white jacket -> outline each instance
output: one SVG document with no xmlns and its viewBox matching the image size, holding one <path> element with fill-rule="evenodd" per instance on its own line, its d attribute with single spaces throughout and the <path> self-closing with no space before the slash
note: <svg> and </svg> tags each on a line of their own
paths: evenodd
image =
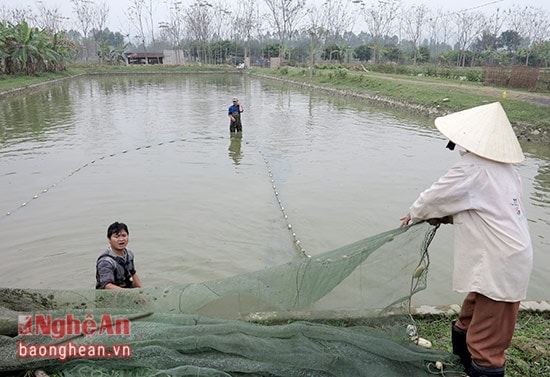
<svg viewBox="0 0 550 377">
<path fill-rule="evenodd" d="M 480 157 L 472 153 L 465 152 L 461 160 L 427 190 L 423 192 L 410 208 L 410 214 L 413 222 L 452 215 L 454 225 L 454 257 L 453 290 L 464 293 L 476 292 L 498 301 L 515 302 L 525 299 L 532 266 L 532 246 L 525 212 L 521 199 L 521 179 L 513 165 L 491 161 Z"/>
</svg>

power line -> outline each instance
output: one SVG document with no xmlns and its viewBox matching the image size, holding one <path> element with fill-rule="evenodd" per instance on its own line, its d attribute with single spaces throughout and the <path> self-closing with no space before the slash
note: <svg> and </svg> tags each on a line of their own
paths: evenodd
<svg viewBox="0 0 550 377">
<path fill-rule="evenodd" d="M 494 1 L 483 4 L 473 7 L 464 9 L 456 12 L 456 13 L 460 13 L 469 11 L 477 9 L 490 5 L 502 2 L 504 0 L 497 0 L 495 1 Z"/>
</svg>

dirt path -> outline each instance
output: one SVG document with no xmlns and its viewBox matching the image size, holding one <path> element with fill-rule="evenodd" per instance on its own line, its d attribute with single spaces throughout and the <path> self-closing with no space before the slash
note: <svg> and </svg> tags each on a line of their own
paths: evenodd
<svg viewBox="0 0 550 377">
<path fill-rule="evenodd" d="M 494 96 L 499 97 L 503 95 L 504 91 L 507 91 L 507 99 L 524 101 L 534 105 L 550 107 L 550 93 L 536 93 L 513 89 L 492 87 L 488 86 L 474 86 L 470 84 L 450 83 L 446 82 L 442 83 L 431 81 L 419 81 L 408 79 L 376 75 L 377 78 L 406 83 L 413 83 L 416 85 L 423 85 L 430 86 L 434 85 L 449 88 L 459 88 L 462 90 L 478 93 L 483 93 Z"/>
</svg>

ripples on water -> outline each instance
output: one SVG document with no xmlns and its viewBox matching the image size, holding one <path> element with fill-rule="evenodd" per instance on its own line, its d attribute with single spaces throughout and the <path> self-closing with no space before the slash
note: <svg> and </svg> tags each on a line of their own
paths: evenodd
<svg viewBox="0 0 550 377">
<path fill-rule="evenodd" d="M 115 220 L 127 222 L 130 228 L 130 248 L 135 251 L 141 278 L 150 285 L 175 284 L 217 279 L 286 262 L 298 256 L 275 197 L 269 175 L 269 168 L 289 221 L 306 251 L 313 255 L 395 227 L 412 201 L 459 157 L 444 149 L 446 142 L 427 121 L 337 98 L 301 92 L 242 76 L 189 76 L 83 78 L 0 102 L 0 228 L 2 264 L 0 286 L 93 288 L 95 259 L 107 245 L 106 227 Z M 544 289 L 550 263 L 548 233 L 550 210 L 549 154 L 531 154 L 519 169 L 524 180 L 527 206 L 536 254 L 536 267 L 530 289 L 530 299 L 548 299 Z M 441 228 L 432 247 L 431 287 L 419 297 L 430 304 L 446 304 L 458 301 L 450 292 L 451 251 L 451 228 Z M 233 96 L 238 96 L 244 106 L 242 139 L 229 137 L 227 109 Z"/>
</svg>

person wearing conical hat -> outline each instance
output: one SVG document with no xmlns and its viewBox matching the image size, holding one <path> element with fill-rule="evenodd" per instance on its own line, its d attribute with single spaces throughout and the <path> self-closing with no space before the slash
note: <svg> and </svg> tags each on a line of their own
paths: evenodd
<svg viewBox="0 0 550 377">
<path fill-rule="evenodd" d="M 452 324 L 453 353 L 459 356 L 466 372 L 472 377 L 483 376 L 505 376 L 505 350 L 510 346 L 521 300 L 525 299 L 532 266 L 532 245 L 525 210 L 521 199 L 522 191 L 521 179 L 513 164 L 522 162 L 525 158 L 520 145 L 504 110 L 498 101 L 437 118 L 435 122 L 436 127 L 449 141 L 447 147 L 452 150 L 456 146 L 460 147 L 461 160 L 436 182 L 421 194 L 409 209 L 409 213 L 401 219 L 401 226 L 428 220 L 432 225 L 443 222 L 452 222 L 454 231 L 454 255 L 453 290 L 466 294 L 458 320 Z"/>
</svg>

